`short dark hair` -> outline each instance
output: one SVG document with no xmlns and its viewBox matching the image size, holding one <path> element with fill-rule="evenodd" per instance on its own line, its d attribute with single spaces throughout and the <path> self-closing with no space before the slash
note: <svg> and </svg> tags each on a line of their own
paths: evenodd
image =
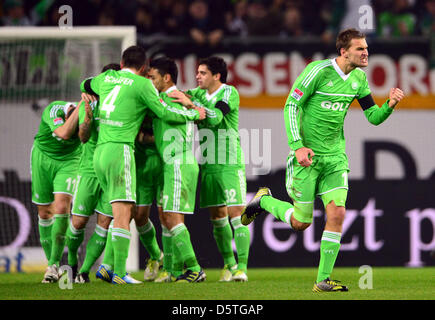
<svg viewBox="0 0 435 320">
<path fill-rule="evenodd" d="M 113 70 L 117 71 L 121 70 L 120 64 L 118 63 L 112 63 L 105 65 L 102 70 L 101 72 L 103 73 L 107 71 L 108 70 Z"/>
<path fill-rule="evenodd" d="M 136 46 L 131 46 L 125 50 L 122 54 L 122 60 L 124 67 L 130 67 L 134 68 L 138 70 L 143 66 L 146 64 L 146 52 L 144 48 L 139 46 L 134 45 Z"/>
<path fill-rule="evenodd" d="M 173 83 L 175 84 L 177 83 L 178 73 L 178 69 L 176 64 L 174 60 L 170 58 L 166 57 L 159 57 L 161 58 L 157 58 L 150 61 L 149 67 L 157 70 L 161 76 L 163 76 L 168 73 L 171 77 Z"/>
<path fill-rule="evenodd" d="M 349 28 L 351 29 L 346 29 L 340 32 L 337 37 L 336 42 L 336 48 L 339 56 L 341 56 L 341 49 L 343 48 L 346 50 L 350 47 L 352 38 L 353 39 L 362 39 L 366 38 L 365 34 L 361 32 L 354 28 Z"/>
<path fill-rule="evenodd" d="M 70 108 L 69 106 L 66 116 L 65 114 L 65 119 L 68 119 L 72 114 L 75 111 L 76 107 L 77 106 L 71 105 L 70 104 Z"/>
<path fill-rule="evenodd" d="M 220 74 L 220 80 L 222 83 L 226 83 L 228 70 L 227 72 L 227 65 L 225 61 L 221 57 L 213 56 L 212 57 L 204 58 L 199 61 L 199 65 L 206 65 L 212 74 L 213 75 Z"/>
</svg>

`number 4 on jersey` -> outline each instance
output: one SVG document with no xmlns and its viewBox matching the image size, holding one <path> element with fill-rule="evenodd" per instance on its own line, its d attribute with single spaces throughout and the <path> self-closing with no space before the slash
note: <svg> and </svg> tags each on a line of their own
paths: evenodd
<svg viewBox="0 0 435 320">
<path fill-rule="evenodd" d="M 110 113 L 114 111 L 115 109 L 115 104 L 114 104 L 121 87 L 122 86 L 118 85 L 113 88 L 104 100 L 102 106 L 100 110 L 103 111 L 105 111 L 105 117 L 108 118 L 110 117 Z"/>
</svg>

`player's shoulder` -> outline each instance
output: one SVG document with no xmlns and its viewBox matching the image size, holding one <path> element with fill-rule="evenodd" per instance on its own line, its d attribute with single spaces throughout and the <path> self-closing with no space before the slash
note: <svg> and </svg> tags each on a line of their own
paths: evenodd
<svg viewBox="0 0 435 320">
<path fill-rule="evenodd" d="M 57 100 L 49 103 L 45 108 L 43 112 L 44 114 L 48 114 L 51 116 L 57 115 L 59 110 L 63 112 L 65 106 L 68 102 L 67 101 Z"/>
<path fill-rule="evenodd" d="M 319 70 L 319 71 L 324 69 L 330 66 L 332 66 L 332 62 L 331 59 L 324 59 L 322 60 L 316 60 L 311 62 L 307 64 L 306 69 L 312 71 Z"/>
<path fill-rule="evenodd" d="M 358 67 L 352 72 L 352 74 L 353 76 L 358 79 L 362 81 L 366 81 L 367 79 L 366 74 L 364 70 Z"/>
</svg>

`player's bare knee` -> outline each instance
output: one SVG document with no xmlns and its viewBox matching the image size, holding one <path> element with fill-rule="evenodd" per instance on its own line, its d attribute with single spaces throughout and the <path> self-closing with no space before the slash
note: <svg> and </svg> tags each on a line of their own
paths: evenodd
<svg viewBox="0 0 435 320">
<path fill-rule="evenodd" d="M 291 217 L 290 221 L 292 229 L 296 231 L 303 231 L 308 228 L 311 224 L 312 223 L 304 223 L 297 220 L 292 216 Z"/>
<path fill-rule="evenodd" d="M 104 229 L 108 229 L 112 220 L 112 217 L 107 216 L 100 214 L 98 214 L 97 217 L 97 224 Z"/>
<path fill-rule="evenodd" d="M 42 219 L 49 219 L 53 217 L 53 213 L 51 211 L 51 207 L 47 205 L 42 205 L 44 206 L 38 205 L 37 209 L 38 211 L 38 216 Z"/>
<path fill-rule="evenodd" d="M 85 228 L 89 218 L 88 217 L 84 217 L 75 215 L 72 215 L 71 223 L 73 227 L 77 230 L 80 230 Z"/>
</svg>

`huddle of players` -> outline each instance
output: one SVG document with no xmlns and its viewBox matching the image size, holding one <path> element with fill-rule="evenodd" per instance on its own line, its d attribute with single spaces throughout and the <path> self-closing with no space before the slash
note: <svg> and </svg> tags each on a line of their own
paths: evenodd
<svg viewBox="0 0 435 320">
<path fill-rule="evenodd" d="M 145 51 L 136 45 L 124 50 L 120 65 L 107 65 L 100 75 L 81 82 L 82 99 L 78 104 L 56 100 L 44 110 L 39 131 L 35 138 L 31 159 L 32 179 L 32 201 L 38 206 L 40 240 L 49 264 L 42 282 L 56 282 L 59 276 L 58 268 L 65 244 L 68 248 L 68 264 L 72 267 L 75 281 L 79 283 L 89 282 L 89 270 L 104 251 L 104 258 L 96 274 L 97 278 L 116 284 L 141 283 L 125 272 L 130 240 L 129 223 L 134 218 L 140 240 L 150 255 L 144 275 L 144 281 L 167 282 L 199 282 L 206 279 L 206 275 L 198 263 L 187 227 L 184 223 L 184 215 L 194 213 L 198 175 L 201 174 L 200 206 L 209 208 L 216 244 L 225 264 L 219 281 L 247 281 L 247 267 L 250 238 L 249 229 L 240 222 L 246 199 L 246 183 L 243 154 L 238 135 L 239 94 L 235 88 L 226 84 L 227 68 L 222 58 L 210 57 L 200 61 L 197 75 L 198 87 L 183 93 L 176 89 L 178 73 L 175 61 L 165 57 L 152 60 L 147 69 Z M 98 215 L 95 231 L 87 243 L 85 260 L 78 271 L 78 250 L 84 239 L 84 231 L 89 218 L 95 211 Z M 206 154 L 206 160 L 199 165 L 193 153 L 194 120 L 200 129 L 207 129 L 207 143 L 200 143 L 202 155 Z M 157 203 L 162 231 L 162 251 L 157 242 L 155 229 L 149 217 L 152 202 Z M 233 236 L 236 244 L 237 262 L 232 247 Z M 228 141 L 236 145 L 231 148 L 226 147 Z M 72 201 L 72 216 L 68 218 Z"/>
</svg>

